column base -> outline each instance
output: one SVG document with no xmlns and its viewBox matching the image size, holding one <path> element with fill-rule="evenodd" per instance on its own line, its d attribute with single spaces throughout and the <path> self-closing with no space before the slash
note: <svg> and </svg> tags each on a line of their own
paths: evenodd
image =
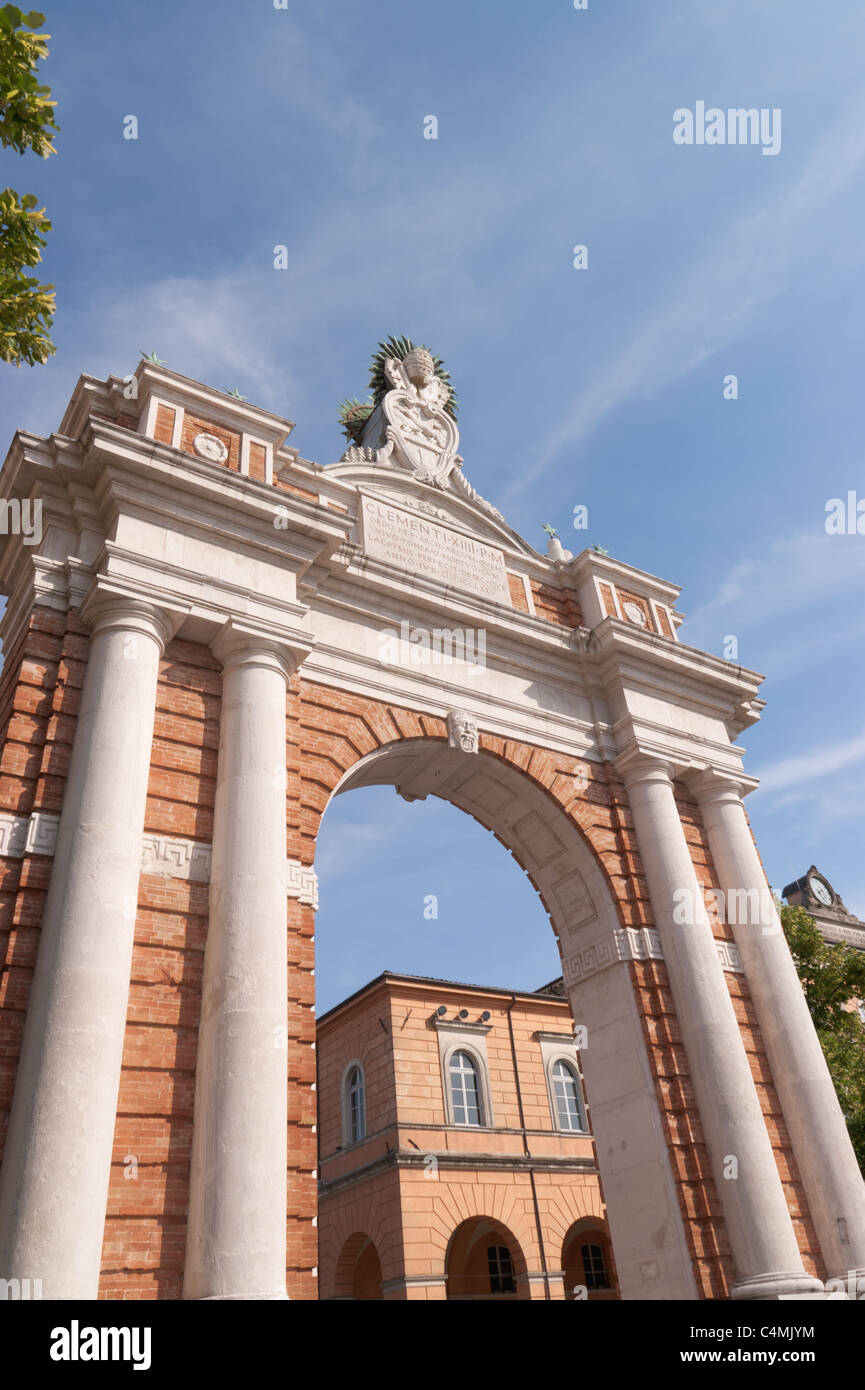
<svg viewBox="0 0 865 1390">
<path fill-rule="evenodd" d="M 824 1299 L 827 1293 L 821 1280 L 801 1272 L 774 1272 L 756 1276 L 734 1283 L 731 1290 L 731 1297 L 734 1301 L 753 1300 Z"/>
</svg>

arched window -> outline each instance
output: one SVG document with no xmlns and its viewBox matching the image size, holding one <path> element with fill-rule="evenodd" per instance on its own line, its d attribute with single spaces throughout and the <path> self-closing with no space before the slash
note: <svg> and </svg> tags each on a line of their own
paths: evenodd
<svg viewBox="0 0 865 1390">
<path fill-rule="evenodd" d="M 483 1122 L 479 1076 L 477 1064 L 468 1052 L 460 1050 L 452 1054 L 449 1065 L 451 1096 L 454 1124 L 461 1125 L 481 1126 Z"/>
<path fill-rule="evenodd" d="M 347 1121 L 346 1126 L 346 1137 L 349 1144 L 360 1142 L 365 1136 L 366 1130 L 364 1079 L 362 1067 L 354 1065 L 347 1075 L 345 1092 Z"/>
<path fill-rule="evenodd" d="M 573 1066 L 567 1061 L 559 1059 L 552 1065 L 552 1089 L 557 1127 L 561 1130 L 585 1132 L 587 1128 L 583 1108 L 579 1078 Z"/>
<path fill-rule="evenodd" d="M 604 1251 L 601 1245 L 593 1243 L 581 1244 L 580 1251 L 583 1267 L 585 1286 L 587 1290 L 606 1289 L 611 1287 L 610 1280 L 604 1257 Z"/>
</svg>

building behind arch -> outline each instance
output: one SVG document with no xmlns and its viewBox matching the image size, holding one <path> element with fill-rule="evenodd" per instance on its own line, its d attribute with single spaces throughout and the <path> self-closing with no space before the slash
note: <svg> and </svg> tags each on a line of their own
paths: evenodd
<svg viewBox="0 0 865 1390">
<path fill-rule="evenodd" d="M 319 1172 L 319 1286 L 321 1299 L 617 1299 L 616 1275 L 582 1082 L 573 1019 L 561 980 L 533 992 L 518 992 L 385 972 L 318 1019 Z M 363 1116 L 358 1117 L 358 1095 L 363 1095 Z"/>
</svg>

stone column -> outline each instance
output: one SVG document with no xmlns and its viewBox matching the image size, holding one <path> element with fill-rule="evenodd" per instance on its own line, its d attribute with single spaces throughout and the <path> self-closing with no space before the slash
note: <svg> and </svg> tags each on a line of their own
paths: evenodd
<svg viewBox="0 0 865 1390">
<path fill-rule="evenodd" d="M 865 1278 L 865 1187 L 836 1094 L 747 821 L 739 785 L 708 772 L 696 778 L 692 785 L 699 801 L 718 878 L 725 895 L 727 913 L 743 963 L 755 1009 L 822 1252 L 830 1276 Z"/>
<path fill-rule="evenodd" d="M 278 1299 L 286 1297 L 287 1031 L 286 772 L 286 685 L 295 663 L 287 646 L 251 630 L 229 623 L 212 647 L 224 666 L 208 926 L 198 1049 L 184 1297 L 192 1299 Z"/>
<path fill-rule="evenodd" d="M 670 768 L 658 761 L 640 758 L 624 761 L 623 774 L 629 795 L 640 852 L 711 1163 L 733 1254 L 736 1278 L 731 1292 L 734 1299 L 773 1298 L 792 1295 L 819 1296 L 823 1290 L 821 1282 L 805 1273 L 762 1111 L 675 800 Z M 686 925 L 674 920 L 677 904 L 688 904 Z M 736 1161 L 736 1177 L 724 1176 L 731 1157 Z"/>
<path fill-rule="evenodd" d="M 95 1299 L 97 1292 L 126 1017 L 159 659 L 174 624 L 142 601 L 97 598 L 87 617 L 93 621 L 90 650 L 23 1036 L 0 1188 L 0 1277 L 41 1279 L 45 1299 Z"/>
</svg>

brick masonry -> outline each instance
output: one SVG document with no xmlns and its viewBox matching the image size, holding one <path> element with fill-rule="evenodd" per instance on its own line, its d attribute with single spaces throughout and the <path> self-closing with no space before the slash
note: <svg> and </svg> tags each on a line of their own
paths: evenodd
<svg viewBox="0 0 865 1390">
<path fill-rule="evenodd" d="M 127 1026 L 103 1256 L 101 1295 L 114 1298 L 179 1297 L 182 1284 L 196 1044 L 207 905 L 207 885 L 148 874 L 141 877 Z M 33 810 L 60 812 L 86 662 L 87 638 L 76 614 L 36 606 L 16 646 L 7 653 L 0 684 L 0 809 L 27 816 Z M 287 855 L 311 866 L 319 824 L 332 791 L 346 770 L 372 749 L 402 738 L 447 738 L 442 719 L 312 684 L 294 676 L 287 697 Z M 218 664 L 205 646 L 176 641 L 167 648 L 161 665 L 145 829 L 208 842 L 211 838 L 221 686 Z M 630 965 L 686 1228 L 703 1295 L 723 1298 L 732 1278 L 729 1252 L 662 961 Z M 295 1298 L 316 1298 L 316 1178 L 313 909 L 292 899 L 286 904 L 289 960 L 288 1047 L 289 1072 L 288 1291 Z M 606 874 L 623 926 L 652 926 L 652 916 L 624 788 L 610 766 L 591 765 L 588 787 L 575 792 L 575 759 L 539 748 L 482 734 L 481 749 L 525 772 L 573 818 Z M 21 1031 L 51 866 L 44 854 L 0 859 L 0 1141 L 8 1119 Z M 807 1268 L 822 1274 L 811 1220 L 744 977 L 727 976 Z M 683 794 L 680 807 L 698 876 L 716 882 L 697 809 Z M 570 599 L 558 598 L 558 620 L 580 621 Z M 537 610 L 548 596 L 534 593 Z"/>
</svg>

